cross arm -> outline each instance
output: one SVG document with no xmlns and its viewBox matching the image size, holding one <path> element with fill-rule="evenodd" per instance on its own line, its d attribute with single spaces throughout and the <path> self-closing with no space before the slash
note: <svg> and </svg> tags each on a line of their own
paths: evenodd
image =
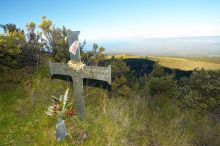
<svg viewBox="0 0 220 146">
<path fill-rule="evenodd" d="M 69 68 L 67 64 L 63 63 L 50 63 L 52 62 L 49 63 L 50 69 L 50 73 L 52 77 L 54 74 L 60 75 L 64 75 L 71 76 L 71 73 Z"/>
<path fill-rule="evenodd" d="M 108 67 L 104 67 L 90 66 L 85 66 L 83 70 L 83 78 L 87 78 L 92 79 L 100 80 L 108 82 L 108 84 L 111 84 L 111 66 L 109 65 Z"/>
</svg>

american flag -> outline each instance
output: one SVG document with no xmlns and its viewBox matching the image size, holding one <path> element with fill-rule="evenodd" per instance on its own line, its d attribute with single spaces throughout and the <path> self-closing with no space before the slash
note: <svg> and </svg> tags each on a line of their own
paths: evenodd
<svg viewBox="0 0 220 146">
<path fill-rule="evenodd" d="M 77 40 L 75 40 L 71 46 L 70 45 L 69 52 L 70 52 L 75 55 L 77 50 L 79 46 L 79 44 Z"/>
</svg>

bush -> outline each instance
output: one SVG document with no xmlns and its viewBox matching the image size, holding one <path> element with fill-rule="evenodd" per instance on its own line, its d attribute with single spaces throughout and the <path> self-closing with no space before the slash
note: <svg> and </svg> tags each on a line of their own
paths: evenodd
<svg viewBox="0 0 220 146">
<path fill-rule="evenodd" d="M 209 112 L 214 113 L 218 112 L 220 115 L 220 112 L 218 111 L 220 103 L 220 71 L 208 71 L 195 69 L 192 74 L 191 77 L 182 79 L 179 85 L 179 90 L 180 94 L 179 96 L 181 100 L 182 98 L 182 103 L 183 107 L 194 109 L 200 112 Z"/>
<path fill-rule="evenodd" d="M 157 77 L 161 77 L 165 75 L 164 70 L 162 67 L 163 66 L 161 66 L 157 63 L 155 63 L 153 67 L 153 70 L 151 74 L 150 75 L 150 76 Z"/>
<path fill-rule="evenodd" d="M 145 78 L 145 87 L 152 96 L 162 96 L 171 97 L 175 95 L 176 83 L 174 80 L 172 75 L 166 75 L 163 68 L 157 63 L 155 63 L 153 69 L 153 70 L 149 76 Z"/>
<path fill-rule="evenodd" d="M 174 80 L 173 80 L 171 76 L 166 76 L 168 77 L 151 77 L 148 81 L 147 86 L 149 90 L 149 92 L 152 96 L 161 95 L 167 96 L 171 97 L 174 96 L 176 84 Z"/>
<path fill-rule="evenodd" d="M 126 76 L 127 76 L 130 71 L 130 67 L 122 60 L 115 60 L 111 62 L 112 72 L 112 78 L 114 79 L 123 75 Z"/>
<path fill-rule="evenodd" d="M 114 96 L 117 96 L 128 97 L 130 93 L 130 89 L 127 84 L 127 79 L 123 76 L 119 77 L 117 77 L 112 84 L 112 92 Z"/>
</svg>

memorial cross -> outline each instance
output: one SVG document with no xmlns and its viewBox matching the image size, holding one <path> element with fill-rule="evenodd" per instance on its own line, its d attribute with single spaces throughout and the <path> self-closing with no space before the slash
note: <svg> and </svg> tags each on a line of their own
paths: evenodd
<svg viewBox="0 0 220 146">
<path fill-rule="evenodd" d="M 86 65 L 82 68 L 78 70 L 75 70 L 71 68 L 68 64 L 64 63 L 51 63 L 50 61 L 50 72 L 51 76 L 55 75 L 62 75 L 69 76 L 71 77 L 73 81 L 74 91 L 74 97 L 76 98 L 76 102 L 75 109 L 77 113 L 81 119 L 84 119 L 85 115 L 85 106 L 83 92 L 83 78 L 91 79 L 100 80 L 108 82 L 108 84 L 111 84 L 111 66 L 106 67 L 90 66 L 86 66 Z M 80 33 L 79 31 L 74 31 L 68 30 L 67 33 L 67 40 L 70 47 L 69 49 L 71 61 L 75 63 L 80 63 L 81 61 L 80 53 L 80 49 L 78 41 L 78 37 Z"/>
</svg>

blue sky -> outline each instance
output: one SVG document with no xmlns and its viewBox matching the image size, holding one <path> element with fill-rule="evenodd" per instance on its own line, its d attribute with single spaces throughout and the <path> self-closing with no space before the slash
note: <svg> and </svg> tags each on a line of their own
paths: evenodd
<svg viewBox="0 0 220 146">
<path fill-rule="evenodd" d="M 220 35 L 220 0 L 34 0 L 1 0 L 0 17 L 0 24 L 14 23 L 19 27 L 24 27 L 26 23 L 32 21 L 38 23 L 41 21 L 41 16 L 45 16 L 53 21 L 56 26 L 65 26 L 74 30 L 81 30 L 81 39 L 86 39 L 91 41 L 112 40 L 123 39 L 127 40 L 132 39 L 141 39 L 163 37 L 177 37 L 200 36 L 211 36 Z"/>
</svg>

